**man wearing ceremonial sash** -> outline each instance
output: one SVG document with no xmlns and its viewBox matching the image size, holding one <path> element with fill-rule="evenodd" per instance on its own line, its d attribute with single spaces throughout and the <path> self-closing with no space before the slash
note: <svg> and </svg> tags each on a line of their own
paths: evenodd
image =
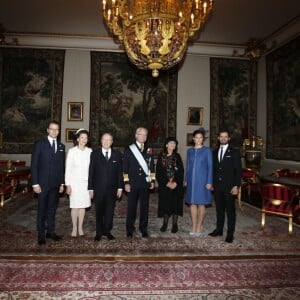
<svg viewBox="0 0 300 300">
<path fill-rule="evenodd" d="M 140 202 L 139 229 L 143 237 L 145 238 L 149 237 L 147 229 L 148 225 L 149 192 L 149 189 L 154 189 L 155 175 L 155 167 L 151 148 L 148 148 L 144 145 L 147 139 L 148 129 L 141 127 L 136 129 L 135 138 L 135 143 L 125 148 L 123 162 L 123 175 L 125 187 L 125 190 L 128 194 L 128 201 L 126 225 L 127 237 L 132 238 L 135 230 L 135 225 L 137 206 L 139 200 Z"/>
</svg>

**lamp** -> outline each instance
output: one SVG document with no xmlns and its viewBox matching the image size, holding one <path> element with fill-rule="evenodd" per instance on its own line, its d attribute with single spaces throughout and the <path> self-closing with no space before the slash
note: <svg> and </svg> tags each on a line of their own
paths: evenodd
<svg viewBox="0 0 300 300">
<path fill-rule="evenodd" d="M 242 152 L 245 160 L 246 168 L 250 168 L 254 169 L 258 171 L 261 168 L 263 160 L 265 156 L 265 141 L 259 136 L 253 136 L 251 137 L 243 140 L 243 148 Z"/>
<path fill-rule="evenodd" d="M 168 69 L 179 63 L 183 58 L 186 52 L 188 40 L 202 27 L 210 14 L 213 6 L 213 0 L 102 0 L 103 16 L 107 26 L 118 39 L 124 44 L 125 50 L 130 61 L 140 69 L 148 69 L 152 70 L 152 76 L 157 78 L 160 69 Z"/>
</svg>

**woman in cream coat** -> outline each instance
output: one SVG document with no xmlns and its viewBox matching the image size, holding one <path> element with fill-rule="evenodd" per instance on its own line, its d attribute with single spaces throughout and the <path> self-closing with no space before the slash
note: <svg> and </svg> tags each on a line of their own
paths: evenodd
<svg viewBox="0 0 300 300">
<path fill-rule="evenodd" d="M 83 228 L 83 224 L 85 213 L 85 209 L 91 206 L 91 201 L 88 189 L 88 173 L 90 161 L 90 155 L 92 151 L 87 145 L 88 141 L 88 131 L 84 129 L 79 129 L 75 134 L 74 144 L 75 146 L 68 151 L 66 162 L 65 181 L 66 188 L 66 192 L 69 196 L 70 201 L 71 215 L 73 227 L 71 235 L 72 237 L 76 237 L 78 233 L 80 236 L 84 236 Z"/>
</svg>

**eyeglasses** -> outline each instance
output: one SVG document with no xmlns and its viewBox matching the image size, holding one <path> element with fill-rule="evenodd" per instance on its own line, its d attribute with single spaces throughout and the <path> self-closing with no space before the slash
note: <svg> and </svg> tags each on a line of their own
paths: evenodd
<svg viewBox="0 0 300 300">
<path fill-rule="evenodd" d="M 58 131 L 59 131 L 59 129 L 53 128 L 48 128 L 49 130 Z"/>
</svg>

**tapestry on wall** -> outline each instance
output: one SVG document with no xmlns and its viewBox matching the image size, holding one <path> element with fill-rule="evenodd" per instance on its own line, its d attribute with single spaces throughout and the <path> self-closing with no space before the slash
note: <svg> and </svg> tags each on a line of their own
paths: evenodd
<svg viewBox="0 0 300 300">
<path fill-rule="evenodd" d="M 3 148 L 0 150 L 4 153 L 31 153 L 35 141 L 45 136 L 47 127 L 50 120 L 61 121 L 63 76 L 64 64 L 64 50 L 58 50 L 9 48 L 2 48 L 0 52 L 0 124 L 3 140 Z"/>
<path fill-rule="evenodd" d="M 105 132 L 109 132 L 113 134 L 114 138 L 114 146 L 123 151 L 124 147 L 133 142 L 136 128 L 142 126 L 148 129 L 148 139 L 149 145 L 155 149 L 156 153 L 161 150 L 167 136 L 172 135 L 176 136 L 176 116 L 177 94 L 177 69 L 175 68 L 169 71 L 161 72 L 159 78 L 153 78 L 150 72 L 139 70 L 129 62 L 125 54 L 117 53 L 91 52 L 91 99 L 90 122 L 90 135 L 92 146 L 98 146 L 101 135 Z"/>
<path fill-rule="evenodd" d="M 300 36 L 277 50 L 267 55 L 266 59 L 267 71 L 267 149 L 266 154 L 267 158 L 286 160 L 300 161 L 300 84 Z"/>
<path fill-rule="evenodd" d="M 244 139 L 256 134 L 256 113 L 257 92 L 256 88 L 257 68 L 257 62 L 246 60 L 210 58 L 211 101 L 210 112 L 210 144 L 213 148 L 217 147 L 217 136 L 220 128 L 226 128 L 231 133 L 231 146 L 241 148 Z"/>
</svg>

